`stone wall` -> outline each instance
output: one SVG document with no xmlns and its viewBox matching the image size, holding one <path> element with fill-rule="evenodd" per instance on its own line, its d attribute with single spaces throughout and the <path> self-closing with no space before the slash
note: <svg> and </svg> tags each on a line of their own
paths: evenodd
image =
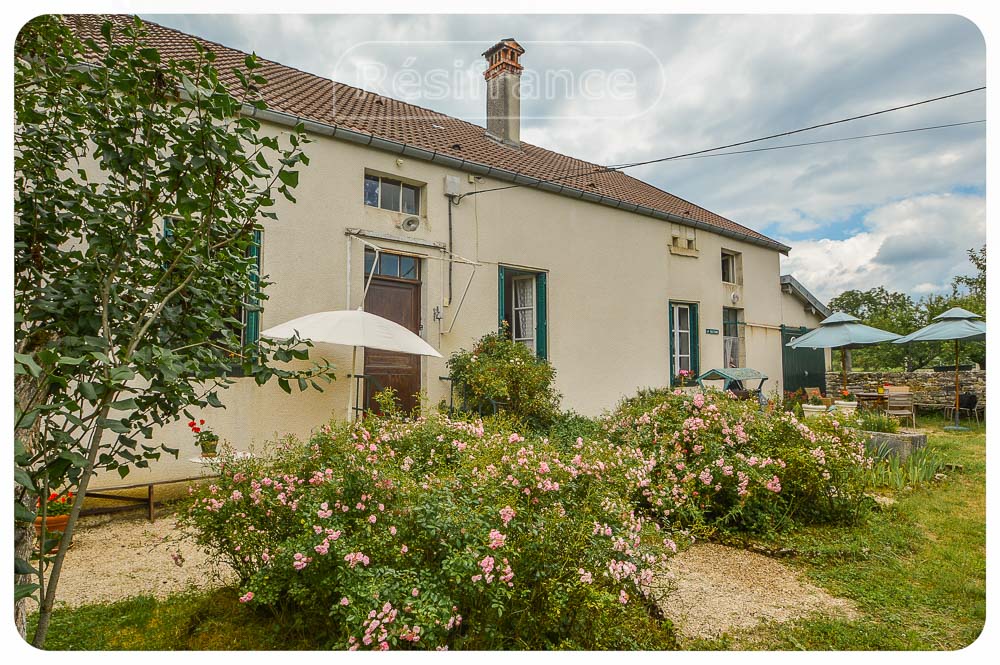
<svg viewBox="0 0 1000 665">
<path fill-rule="evenodd" d="M 914 404 L 942 407 L 954 404 L 954 371 L 937 372 L 929 370 L 919 370 L 914 372 L 849 372 L 847 376 L 848 389 L 852 392 L 865 391 L 870 392 L 875 391 L 878 385 L 888 383 L 895 385 L 908 385 L 914 393 Z M 982 369 L 959 371 L 960 393 L 971 392 L 977 395 L 979 399 L 977 406 L 985 406 L 986 373 Z M 826 380 L 827 394 L 834 394 L 842 388 L 842 374 L 838 372 L 827 372 Z"/>
</svg>

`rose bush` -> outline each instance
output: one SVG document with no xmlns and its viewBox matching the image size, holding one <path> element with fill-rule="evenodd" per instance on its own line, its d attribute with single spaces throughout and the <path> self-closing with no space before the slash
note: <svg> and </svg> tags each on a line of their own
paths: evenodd
<svg viewBox="0 0 1000 665">
<path fill-rule="evenodd" d="M 544 430 L 552 425 L 559 416 L 560 396 L 554 389 L 555 368 L 545 360 L 538 358 L 524 345 L 510 339 L 505 325 L 500 331 L 482 336 L 469 351 L 462 350 L 453 354 L 448 361 L 449 372 L 454 385 L 456 398 L 464 409 L 480 414 L 492 413 L 501 410 L 515 416 L 527 427 L 537 430 Z"/>
<path fill-rule="evenodd" d="M 678 390 L 645 391 L 621 404 L 615 412 L 604 418 L 604 431 L 616 445 L 640 449 L 653 460 L 648 483 L 641 488 L 642 496 L 666 526 L 693 528 L 702 533 L 720 529 L 759 532 L 772 531 L 798 522 L 816 522 L 853 519 L 869 501 L 864 494 L 872 460 L 867 456 L 863 438 L 853 429 L 829 415 L 803 424 L 792 413 L 761 411 L 755 402 L 736 400 L 717 390 L 687 395 Z"/>
<path fill-rule="evenodd" d="M 489 422 L 453 420 L 437 416 L 407 421 L 394 416 L 366 419 L 363 424 L 325 426 L 306 443 L 286 438 L 271 457 L 222 463 L 218 480 L 196 492 L 184 519 L 204 547 L 238 571 L 243 602 L 280 613 L 282 620 L 316 628 L 316 634 L 329 636 L 329 647 L 355 649 L 423 648 L 512 649 L 575 648 L 585 649 L 666 648 L 674 645 L 669 623 L 654 617 L 655 605 L 645 596 L 656 564 L 677 548 L 666 533 L 635 509 L 635 490 L 646 483 L 652 462 L 636 448 L 579 439 L 565 452 L 543 438 L 530 439 Z"/>
</svg>

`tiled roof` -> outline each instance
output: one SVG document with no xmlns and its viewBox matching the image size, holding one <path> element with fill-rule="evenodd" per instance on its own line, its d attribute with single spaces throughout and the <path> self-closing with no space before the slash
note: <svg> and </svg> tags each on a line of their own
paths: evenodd
<svg viewBox="0 0 1000 665">
<path fill-rule="evenodd" d="M 268 80 L 261 93 L 270 109 L 328 125 L 334 125 L 453 157 L 546 180 L 557 179 L 560 184 L 698 222 L 776 248 L 784 246 L 759 233 L 624 173 L 615 171 L 595 173 L 601 166 L 523 142 L 518 150 L 487 137 L 484 127 L 394 99 L 369 92 L 261 58 L 262 67 L 257 71 Z M 222 83 L 236 87 L 237 80 L 230 70 L 243 69 L 246 53 L 147 21 L 149 45 L 155 47 L 165 59 L 191 59 L 195 57 L 194 41 L 215 52 L 217 69 Z M 67 23 L 81 37 L 93 37 L 101 44 L 100 26 L 107 19 L 122 28 L 134 18 L 126 15 L 67 15 Z"/>
</svg>

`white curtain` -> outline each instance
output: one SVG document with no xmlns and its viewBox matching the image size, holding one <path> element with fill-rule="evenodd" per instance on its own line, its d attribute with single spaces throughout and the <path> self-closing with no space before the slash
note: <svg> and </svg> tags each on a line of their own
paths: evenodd
<svg viewBox="0 0 1000 665">
<path fill-rule="evenodd" d="M 515 337 L 521 339 L 534 339 L 534 319 L 533 315 L 534 287 L 533 280 L 524 279 L 515 281 L 515 310 L 517 319 L 516 324 Z"/>
<path fill-rule="evenodd" d="M 735 337 L 724 337 L 724 364 L 726 368 L 739 367 L 739 338 Z"/>
</svg>

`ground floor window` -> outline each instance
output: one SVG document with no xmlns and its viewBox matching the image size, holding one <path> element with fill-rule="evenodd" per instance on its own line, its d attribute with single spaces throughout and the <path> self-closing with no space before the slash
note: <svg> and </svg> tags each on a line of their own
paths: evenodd
<svg viewBox="0 0 1000 665">
<path fill-rule="evenodd" d="M 723 349 L 724 367 L 729 368 L 746 366 L 745 353 L 743 315 L 742 309 L 732 308 L 723 308 Z"/>
<path fill-rule="evenodd" d="M 514 341 L 524 344 L 538 357 L 547 359 L 547 273 L 532 271 L 504 266 L 500 266 L 498 278 L 498 315 L 499 323 L 506 322 L 508 333 Z"/>
<path fill-rule="evenodd" d="M 698 325 L 698 308 L 696 303 L 688 303 L 670 302 L 670 356 L 671 384 L 677 383 L 680 371 L 691 372 L 696 376 L 699 372 Z"/>
</svg>

